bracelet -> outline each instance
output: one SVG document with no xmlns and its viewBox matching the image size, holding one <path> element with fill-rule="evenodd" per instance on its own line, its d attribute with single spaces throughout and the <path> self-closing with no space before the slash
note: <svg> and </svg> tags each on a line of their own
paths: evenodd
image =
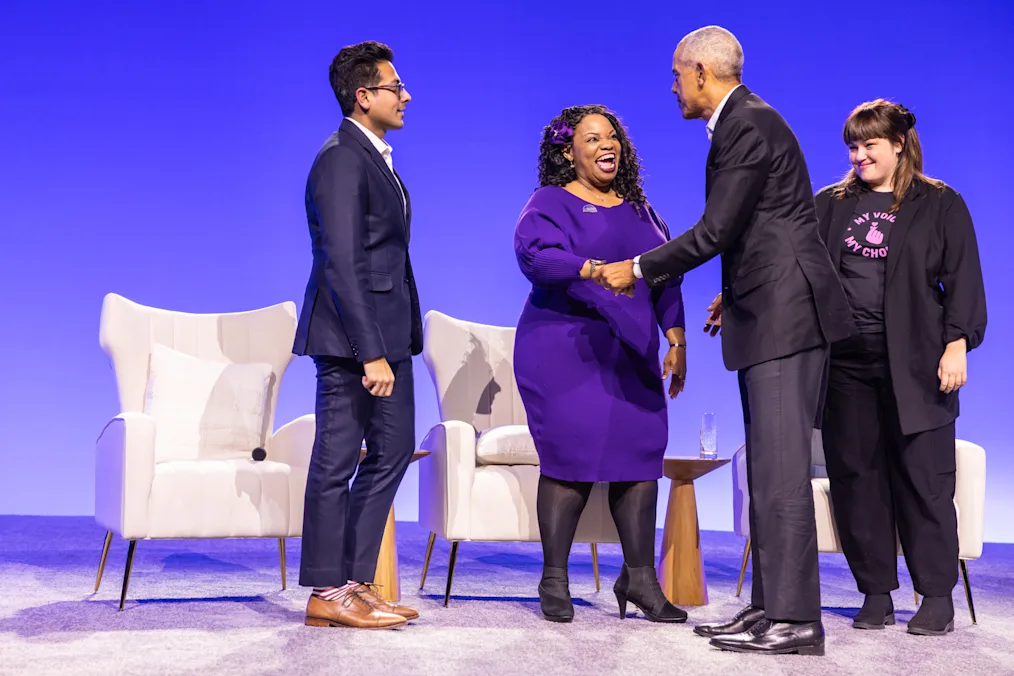
<svg viewBox="0 0 1014 676">
<path fill-rule="evenodd" d="M 589 259 L 590 266 L 590 270 L 589 275 L 594 277 L 594 272 L 597 265 L 602 265 L 606 263 L 606 260 L 595 259 Z"/>
<path fill-rule="evenodd" d="M 687 344 L 675 343 L 669 343 L 671 348 L 682 348 L 686 349 L 687 348 Z"/>
</svg>

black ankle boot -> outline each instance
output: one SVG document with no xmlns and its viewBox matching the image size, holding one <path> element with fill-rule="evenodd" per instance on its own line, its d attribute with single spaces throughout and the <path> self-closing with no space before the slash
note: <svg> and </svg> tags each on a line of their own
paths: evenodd
<svg viewBox="0 0 1014 676">
<path fill-rule="evenodd" d="M 546 620 L 556 622 L 572 622 L 574 614 L 574 610 L 569 591 L 568 572 L 566 568 L 544 567 L 542 578 L 538 587 L 541 609 Z"/>
<path fill-rule="evenodd" d="M 872 630 L 882 629 L 886 626 L 895 624 L 895 616 L 891 594 L 874 594 L 866 595 L 864 603 L 859 612 L 853 617 L 853 628 Z"/>
<path fill-rule="evenodd" d="M 919 635 L 931 635 L 935 636 L 944 635 L 954 630 L 954 612 L 952 596 L 938 596 L 936 597 L 924 597 L 918 611 L 908 623 L 908 633 Z"/>
<path fill-rule="evenodd" d="M 669 602 L 660 587 L 654 567 L 650 566 L 629 568 L 625 563 L 614 585 L 614 592 L 618 602 L 621 620 L 626 617 L 626 609 L 628 600 L 642 612 L 648 620 L 655 622 L 680 623 L 687 620 L 687 613 Z"/>
</svg>

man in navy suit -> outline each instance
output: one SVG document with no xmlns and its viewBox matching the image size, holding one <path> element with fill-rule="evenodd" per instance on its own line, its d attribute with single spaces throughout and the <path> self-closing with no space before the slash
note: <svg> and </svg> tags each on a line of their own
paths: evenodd
<svg viewBox="0 0 1014 676">
<path fill-rule="evenodd" d="M 310 170 L 305 195 L 313 261 L 292 351 L 313 357 L 317 369 L 316 432 L 306 487 L 300 584 L 315 588 L 307 605 L 306 624 L 315 626 L 394 627 L 418 616 L 417 611 L 385 602 L 372 584 L 387 516 L 415 448 L 412 356 L 422 352 L 422 320 L 409 254 L 411 208 L 406 187 L 395 171 L 386 133 L 403 127 L 405 107 L 411 99 L 393 64 L 393 52 L 385 45 L 367 42 L 341 49 L 330 66 L 330 81 L 345 119 L 319 151 Z M 360 463 L 362 440 L 368 448 Z"/>
</svg>

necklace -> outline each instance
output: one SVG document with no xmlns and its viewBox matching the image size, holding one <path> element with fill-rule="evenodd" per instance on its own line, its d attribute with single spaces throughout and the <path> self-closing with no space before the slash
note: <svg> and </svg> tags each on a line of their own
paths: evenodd
<svg viewBox="0 0 1014 676">
<path fill-rule="evenodd" d="M 607 202 L 607 198 L 598 194 L 587 187 L 582 183 L 578 181 L 579 185 L 585 190 L 585 192 L 605 205 Z"/>
</svg>

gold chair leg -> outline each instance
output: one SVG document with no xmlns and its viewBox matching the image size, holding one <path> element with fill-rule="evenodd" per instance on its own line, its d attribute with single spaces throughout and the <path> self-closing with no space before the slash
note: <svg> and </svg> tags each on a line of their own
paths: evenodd
<svg viewBox="0 0 1014 676">
<path fill-rule="evenodd" d="M 137 540 L 130 540 L 127 555 L 119 606 L 119 610 L 122 611 L 127 593 L 135 548 Z"/>
<path fill-rule="evenodd" d="M 93 591 L 98 592 L 103 575 L 105 566 L 113 535 L 112 531 L 107 531 L 105 537 L 99 566 Z"/>
<path fill-rule="evenodd" d="M 430 532 L 424 561 L 419 589 L 423 589 L 426 579 L 436 536 L 434 532 Z"/>
<path fill-rule="evenodd" d="M 447 581 L 444 604 L 444 608 L 448 606 L 451 591 L 453 575 L 455 569 L 456 559 L 459 542 L 453 542 L 451 546 Z"/>
<path fill-rule="evenodd" d="M 599 564 L 597 547 L 597 543 L 592 542 L 590 544 L 592 559 L 593 570 L 595 581 L 596 592 L 600 592 L 600 585 Z"/>
<path fill-rule="evenodd" d="M 744 549 L 742 560 L 741 569 L 738 581 L 736 596 L 739 597 L 741 594 L 748 562 L 749 561 L 751 545 L 751 538 L 748 537 Z"/>
<path fill-rule="evenodd" d="M 968 605 L 973 626 L 977 624 L 970 584 L 968 574 L 966 562 L 965 560 L 960 560 L 960 568 L 963 580 L 966 598 Z"/>
<path fill-rule="evenodd" d="M 278 540 L 280 557 L 280 566 L 281 572 L 282 590 L 286 590 L 287 586 L 286 577 L 287 577 L 286 570 L 286 557 L 285 538 L 279 538 Z"/>
<path fill-rule="evenodd" d="M 919 604 L 919 595 L 917 591 L 914 591 L 914 597 L 915 605 L 918 606 Z"/>
</svg>

